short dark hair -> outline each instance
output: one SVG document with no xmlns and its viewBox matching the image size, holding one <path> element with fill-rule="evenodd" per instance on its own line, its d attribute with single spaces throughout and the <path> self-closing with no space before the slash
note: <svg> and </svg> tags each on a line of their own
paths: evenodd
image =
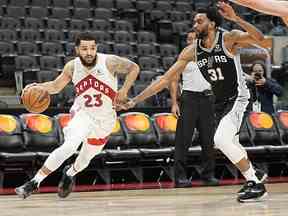
<svg viewBox="0 0 288 216">
<path fill-rule="evenodd" d="M 80 33 L 76 36 L 75 45 L 75 46 L 79 46 L 81 41 L 81 40 L 90 41 L 95 41 L 95 43 L 97 42 L 96 38 L 93 34 L 86 32 L 82 33 Z"/>
<path fill-rule="evenodd" d="M 221 15 L 218 11 L 216 7 L 213 7 L 212 6 L 205 8 L 201 8 L 197 9 L 197 13 L 202 13 L 206 14 L 207 18 L 211 21 L 215 22 L 215 27 L 217 27 L 221 26 L 221 25 L 223 21 L 223 19 Z"/>
</svg>

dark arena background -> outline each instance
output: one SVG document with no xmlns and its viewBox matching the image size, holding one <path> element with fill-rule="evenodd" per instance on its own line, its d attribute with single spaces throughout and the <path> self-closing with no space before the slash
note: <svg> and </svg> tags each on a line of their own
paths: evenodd
<svg viewBox="0 0 288 216">
<path fill-rule="evenodd" d="M 185 46 L 186 35 L 192 27 L 193 17 L 197 8 L 206 7 L 215 1 L 205 0 L 0 0 L 0 212 L 0 216 L 69 215 L 140 215 L 176 215 L 222 215 L 249 215 L 258 216 L 287 215 L 288 181 L 288 29 L 279 17 L 270 16 L 231 3 L 236 12 L 244 19 L 262 31 L 272 45 L 271 50 L 255 47 L 243 48 L 239 50 L 243 70 L 248 74 L 252 62 L 259 61 L 266 63 L 267 77 L 275 79 L 283 88 L 284 92 L 281 97 L 274 97 L 273 104 L 275 112 L 271 114 L 253 111 L 247 114 L 242 125 L 239 136 L 241 144 L 245 147 L 254 166 L 268 172 L 267 189 L 269 193 L 268 199 L 261 203 L 241 204 L 236 202 L 236 193 L 245 181 L 240 173 L 220 151 L 216 150 L 216 164 L 215 177 L 221 181 L 219 186 L 205 187 L 200 179 L 201 167 L 201 149 L 199 145 L 199 135 L 196 129 L 189 149 L 188 174 L 192 181 L 192 188 L 174 188 L 174 173 L 173 166 L 174 142 L 177 119 L 171 114 L 171 100 L 168 88 L 127 111 L 120 111 L 114 130 L 104 150 L 94 158 L 88 167 L 76 176 L 76 185 L 71 195 L 64 200 L 57 197 L 57 187 L 64 166 L 73 162 L 77 154 L 67 160 L 63 166 L 42 182 L 39 192 L 23 201 L 15 195 L 14 188 L 31 179 L 43 164 L 49 153 L 62 144 L 64 139 L 62 130 L 70 120 L 69 109 L 73 103 L 75 93 L 71 83 L 59 94 L 52 96 L 50 106 L 43 114 L 30 114 L 21 103 L 20 95 L 23 88 L 29 83 L 53 80 L 62 71 L 64 64 L 75 57 L 74 44 L 75 37 L 81 32 L 91 32 L 98 38 L 97 52 L 117 55 L 129 58 L 140 66 L 140 73 L 128 96 L 134 97 L 153 81 L 163 75 L 175 61 L 179 53 Z M 241 28 L 236 24 L 225 20 L 222 27 L 228 30 Z M 124 79 L 119 76 L 119 87 L 123 84 Z"/>
</svg>

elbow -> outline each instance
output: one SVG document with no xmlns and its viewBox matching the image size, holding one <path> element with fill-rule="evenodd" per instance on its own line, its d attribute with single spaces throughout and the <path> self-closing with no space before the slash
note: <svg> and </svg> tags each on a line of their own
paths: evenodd
<svg viewBox="0 0 288 216">
<path fill-rule="evenodd" d="M 162 79 L 162 82 L 163 88 L 168 87 L 170 87 L 171 81 L 171 80 L 164 76 Z"/>
<path fill-rule="evenodd" d="M 138 64 L 134 63 L 131 71 L 132 72 L 134 73 L 136 77 L 138 76 L 140 72 L 140 68 Z"/>
<path fill-rule="evenodd" d="M 260 33 L 256 35 L 256 40 L 259 41 L 257 42 L 261 44 L 262 42 L 264 44 L 265 43 L 265 39 L 266 39 L 264 35 L 260 32 L 258 32 Z"/>
</svg>

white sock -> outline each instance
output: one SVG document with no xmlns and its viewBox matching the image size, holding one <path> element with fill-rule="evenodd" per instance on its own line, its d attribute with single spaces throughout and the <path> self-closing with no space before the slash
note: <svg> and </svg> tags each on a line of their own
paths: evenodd
<svg viewBox="0 0 288 216">
<path fill-rule="evenodd" d="M 36 183 L 37 181 L 38 187 L 42 181 L 48 176 L 45 174 L 40 170 L 39 170 L 32 180 L 34 180 Z"/>
<path fill-rule="evenodd" d="M 77 170 L 74 168 L 74 164 L 67 170 L 66 174 L 69 176 L 75 176 L 77 174 Z"/>
<path fill-rule="evenodd" d="M 255 174 L 255 172 L 256 172 L 251 163 L 250 162 L 250 166 L 248 170 L 242 173 L 246 180 L 249 181 L 254 181 L 256 183 L 260 183 L 260 181 Z"/>
</svg>

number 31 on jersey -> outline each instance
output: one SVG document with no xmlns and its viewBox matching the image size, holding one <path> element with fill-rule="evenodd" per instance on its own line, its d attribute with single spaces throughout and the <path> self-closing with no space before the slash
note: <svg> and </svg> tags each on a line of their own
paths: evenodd
<svg viewBox="0 0 288 216">
<path fill-rule="evenodd" d="M 224 80 L 224 76 L 223 76 L 221 68 L 217 67 L 219 68 L 213 69 L 215 68 L 208 69 L 208 73 L 210 77 L 211 81 L 213 81 Z"/>
</svg>

